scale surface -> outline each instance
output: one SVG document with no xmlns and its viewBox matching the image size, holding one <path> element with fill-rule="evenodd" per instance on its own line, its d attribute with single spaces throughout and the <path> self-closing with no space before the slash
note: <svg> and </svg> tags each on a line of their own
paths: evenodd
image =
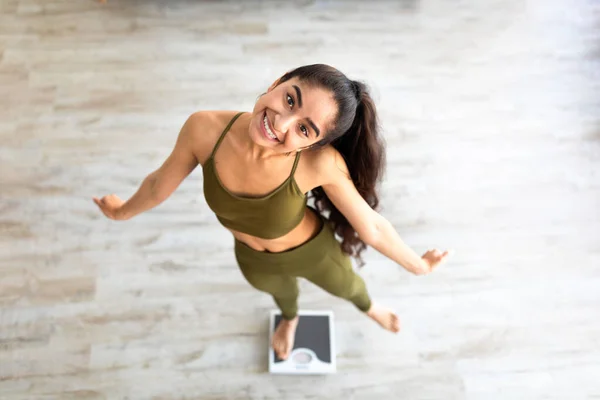
<svg viewBox="0 0 600 400">
<path fill-rule="evenodd" d="M 310 311 L 306 310 L 298 312 L 299 320 L 293 349 L 287 360 L 282 360 L 277 357 L 271 346 L 273 334 L 281 318 L 280 311 L 274 310 L 270 312 L 269 347 L 269 372 L 275 374 L 327 374 L 336 372 L 334 318 L 332 311 Z"/>
</svg>

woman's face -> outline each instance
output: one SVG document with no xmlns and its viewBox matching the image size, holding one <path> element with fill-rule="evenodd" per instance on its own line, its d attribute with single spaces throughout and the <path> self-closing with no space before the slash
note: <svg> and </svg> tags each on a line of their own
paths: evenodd
<svg viewBox="0 0 600 400">
<path fill-rule="evenodd" d="M 268 92 L 260 97 L 255 105 L 249 131 L 250 137 L 257 145 L 271 148 L 279 153 L 286 153 L 296 151 L 312 145 L 322 139 L 332 125 L 337 112 L 337 105 L 333 98 L 333 94 L 326 89 L 310 86 L 300 81 L 296 77 L 279 84 L 275 83 L 269 88 Z"/>
</svg>

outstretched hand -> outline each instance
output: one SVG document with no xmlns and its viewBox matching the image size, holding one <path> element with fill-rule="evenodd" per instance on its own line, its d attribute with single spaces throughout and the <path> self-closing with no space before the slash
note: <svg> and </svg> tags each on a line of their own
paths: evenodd
<svg viewBox="0 0 600 400">
<path fill-rule="evenodd" d="M 447 258 L 453 253 L 449 250 L 442 252 L 437 249 L 429 250 L 421 257 L 425 264 L 427 269 L 424 274 L 432 272 L 434 268 L 435 268 L 447 260 Z"/>
<path fill-rule="evenodd" d="M 117 220 L 121 220 L 125 219 L 119 211 L 121 207 L 124 203 L 124 201 L 114 194 L 112 194 L 103 197 L 100 199 L 93 197 L 94 202 L 100 209 L 104 214 L 104 215 L 110 219 Z"/>
</svg>

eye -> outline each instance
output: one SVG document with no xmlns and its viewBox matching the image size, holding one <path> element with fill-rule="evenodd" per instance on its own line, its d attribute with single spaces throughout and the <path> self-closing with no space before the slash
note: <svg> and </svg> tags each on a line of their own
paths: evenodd
<svg viewBox="0 0 600 400">
<path fill-rule="evenodd" d="M 294 100 L 288 93 L 286 96 L 287 102 L 291 109 L 292 107 L 293 109 L 294 104 Z"/>
<path fill-rule="evenodd" d="M 302 133 L 305 137 L 308 137 L 309 135 L 308 129 L 303 125 L 300 125 L 300 129 Z"/>
</svg>

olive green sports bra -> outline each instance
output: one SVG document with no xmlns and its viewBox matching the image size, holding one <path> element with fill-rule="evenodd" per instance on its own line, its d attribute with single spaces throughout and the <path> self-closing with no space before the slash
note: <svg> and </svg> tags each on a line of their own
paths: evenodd
<svg viewBox="0 0 600 400">
<path fill-rule="evenodd" d="M 274 239 L 282 236 L 289 232 L 300 223 L 305 213 L 307 198 L 300 190 L 295 182 L 294 175 L 300 156 L 300 152 L 297 153 L 290 176 L 277 188 L 266 196 L 258 197 L 252 197 L 240 196 L 230 192 L 221 182 L 215 167 L 214 156 L 224 137 L 233 124 L 242 113 L 237 113 L 226 127 L 217 142 L 210 157 L 203 165 L 203 172 L 204 180 L 203 185 L 205 198 L 210 208 L 216 215 L 221 224 L 230 229 L 261 238 L 266 239 Z"/>
</svg>

